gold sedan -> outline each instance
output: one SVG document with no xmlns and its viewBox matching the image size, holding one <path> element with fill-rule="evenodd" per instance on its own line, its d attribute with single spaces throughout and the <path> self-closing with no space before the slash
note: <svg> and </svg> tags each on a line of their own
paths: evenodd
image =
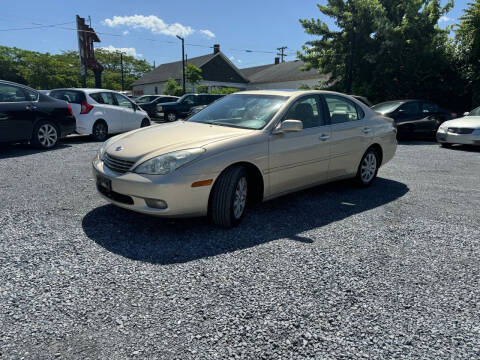
<svg viewBox="0 0 480 360">
<path fill-rule="evenodd" d="M 339 179 L 355 178 L 361 186 L 369 186 L 376 177 L 379 167 L 394 157 L 396 149 L 396 129 L 392 120 L 376 113 L 362 103 L 347 95 L 323 91 L 248 91 L 230 95 L 217 101 L 188 120 L 143 128 L 113 137 L 104 143 L 93 162 L 93 171 L 99 193 L 106 199 L 117 206 L 147 214 L 166 217 L 178 217 L 209 216 L 218 226 L 229 227 L 237 225 L 244 215 L 248 203 L 268 200 L 295 191 Z"/>
</svg>

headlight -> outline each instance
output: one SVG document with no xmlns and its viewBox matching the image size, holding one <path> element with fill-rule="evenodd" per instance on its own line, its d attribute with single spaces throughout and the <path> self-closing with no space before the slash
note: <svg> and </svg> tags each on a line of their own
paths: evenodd
<svg viewBox="0 0 480 360">
<path fill-rule="evenodd" d="M 444 123 L 439 127 L 439 130 L 446 131 L 448 127 L 448 125 Z"/>
<path fill-rule="evenodd" d="M 195 149 L 181 150 L 162 155 L 148 160 L 137 166 L 134 170 L 135 173 L 143 174 L 156 175 L 164 175 L 170 173 L 174 171 L 180 167 L 194 160 L 199 156 L 207 150 L 200 148 Z"/>
</svg>

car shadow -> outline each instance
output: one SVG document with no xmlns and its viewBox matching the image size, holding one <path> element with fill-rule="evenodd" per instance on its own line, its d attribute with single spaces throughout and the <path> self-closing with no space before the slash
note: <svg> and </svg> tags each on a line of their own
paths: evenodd
<svg viewBox="0 0 480 360">
<path fill-rule="evenodd" d="M 157 264 L 182 263 L 248 248 L 279 239 L 287 238 L 297 241 L 308 243 L 314 242 L 303 233 L 389 203 L 405 195 L 409 190 L 405 184 L 388 179 L 378 178 L 370 188 L 359 189 L 344 181 L 317 187 L 279 198 L 250 208 L 247 215 L 238 227 L 226 230 L 215 227 L 204 218 L 186 219 L 161 219 L 122 209 L 112 205 L 101 206 L 86 214 L 82 222 L 83 230 L 88 237 L 109 251 L 130 259 Z"/>
<path fill-rule="evenodd" d="M 446 149 L 451 150 L 467 152 L 480 152 L 480 146 L 469 145 L 457 144 L 453 144 L 448 148 Z"/>
<path fill-rule="evenodd" d="M 18 157 L 27 156 L 43 152 L 50 152 L 72 147 L 69 145 L 63 144 L 59 142 L 54 148 L 48 149 L 40 149 L 36 148 L 32 145 L 28 144 L 0 144 L 0 159 L 14 158 Z"/>
</svg>

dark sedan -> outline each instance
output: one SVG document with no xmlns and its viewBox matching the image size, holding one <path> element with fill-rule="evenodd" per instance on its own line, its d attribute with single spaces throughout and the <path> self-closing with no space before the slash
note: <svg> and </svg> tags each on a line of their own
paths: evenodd
<svg viewBox="0 0 480 360">
<path fill-rule="evenodd" d="M 453 114 L 448 111 L 441 108 L 432 102 L 423 100 L 398 100 L 380 103 L 371 108 L 378 113 L 394 119 L 397 126 L 397 139 L 403 139 L 415 136 L 433 137 L 442 123 L 453 118 Z"/>
<path fill-rule="evenodd" d="M 145 95 L 136 99 L 135 101 L 141 108 L 147 112 L 150 117 L 157 117 L 157 105 L 162 103 L 173 102 L 177 101 L 178 97 L 174 96 L 158 95 Z"/>
<path fill-rule="evenodd" d="M 60 138 L 67 136 L 75 131 L 76 122 L 69 104 L 64 101 L 55 99 L 28 87 L 14 83 L 0 80 L 0 142 L 12 143 L 15 142 L 30 142 L 40 148 L 46 149 L 54 147 Z"/>
</svg>

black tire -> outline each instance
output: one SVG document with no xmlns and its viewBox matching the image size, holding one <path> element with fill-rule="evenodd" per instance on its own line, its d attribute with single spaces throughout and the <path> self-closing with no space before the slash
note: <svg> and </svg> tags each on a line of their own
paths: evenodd
<svg viewBox="0 0 480 360">
<path fill-rule="evenodd" d="M 177 115 L 173 112 L 168 112 L 163 116 L 165 116 L 164 119 L 169 122 L 172 122 L 177 120 L 178 119 Z"/>
<path fill-rule="evenodd" d="M 144 118 L 141 123 L 141 128 L 146 127 L 150 125 L 150 121 L 146 118 Z"/>
<path fill-rule="evenodd" d="M 245 208 L 247 203 L 248 189 L 248 181 L 247 172 L 245 168 L 241 166 L 235 166 L 225 170 L 216 181 L 211 194 L 209 214 L 212 221 L 218 226 L 225 228 L 230 228 L 238 225 L 241 221 L 245 214 Z M 243 181 L 245 181 L 245 193 L 243 197 L 244 204 L 240 215 L 235 209 L 235 204 L 237 188 L 242 186 Z"/>
<path fill-rule="evenodd" d="M 365 153 L 362 158 L 358 167 L 357 173 L 355 179 L 357 184 L 362 187 L 368 187 L 373 183 L 377 176 L 380 165 L 380 157 L 377 151 L 373 148 L 369 148 Z M 373 161 L 372 155 L 375 157 Z"/>
<path fill-rule="evenodd" d="M 442 143 L 439 145 L 443 148 L 451 148 L 452 144 L 448 143 Z"/>
<path fill-rule="evenodd" d="M 32 136 L 32 142 L 35 147 L 42 149 L 50 149 L 56 146 L 60 137 L 60 135 L 57 126 L 52 122 L 48 120 L 40 121 L 35 127 Z"/>
<path fill-rule="evenodd" d="M 92 129 L 92 138 L 96 141 L 104 141 L 107 139 L 108 135 L 108 127 L 104 120 L 98 120 L 94 125 Z"/>
</svg>

